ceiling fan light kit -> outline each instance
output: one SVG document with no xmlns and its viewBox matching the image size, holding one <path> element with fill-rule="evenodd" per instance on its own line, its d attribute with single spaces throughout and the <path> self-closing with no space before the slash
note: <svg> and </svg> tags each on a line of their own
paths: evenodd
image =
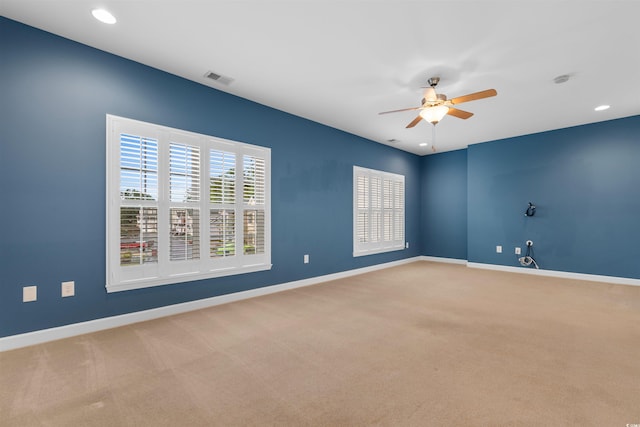
<svg viewBox="0 0 640 427">
<path fill-rule="evenodd" d="M 435 125 L 448 113 L 449 107 L 442 105 L 438 105 L 433 107 L 422 109 L 419 114 L 426 121 Z"/>
</svg>

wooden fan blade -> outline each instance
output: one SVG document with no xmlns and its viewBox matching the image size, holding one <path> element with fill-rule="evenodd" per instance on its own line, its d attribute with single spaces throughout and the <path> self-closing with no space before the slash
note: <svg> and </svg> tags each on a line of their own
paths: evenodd
<svg viewBox="0 0 640 427">
<path fill-rule="evenodd" d="M 486 90 L 470 94 L 454 98 L 449 100 L 453 105 L 471 101 L 485 98 L 495 96 L 497 95 L 497 90 L 493 89 Z"/>
<path fill-rule="evenodd" d="M 413 107 L 409 108 L 402 109 L 387 111 L 378 113 L 379 115 L 393 113 L 406 111 L 417 110 L 423 108 L 421 107 Z"/>
<path fill-rule="evenodd" d="M 473 113 L 451 107 L 449 107 L 447 114 L 462 119 L 467 119 L 474 115 L 473 114 Z"/>
<path fill-rule="evenodd" d="M 406 128 L 411 128 L 417 125 L 422 119 L 422 118 L 419 114 L 415 119 L 406 126 Z"/>
</svg>

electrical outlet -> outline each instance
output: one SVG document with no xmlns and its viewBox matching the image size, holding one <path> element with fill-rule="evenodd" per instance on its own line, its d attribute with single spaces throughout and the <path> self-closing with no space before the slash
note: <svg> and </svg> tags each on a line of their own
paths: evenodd
<svg viewBox="0 0 640 427">
<path fill-rule="evenodd" d="M 496 246 L 496 253 L 502 253 L 502 247 L 503 246 L 500 245 Z"/>
<path fill-rule="evenodd" d="M 515 253 L 516 255 L 520 255 L 521 253 L 521 248 L 519 247 L 515 247 Z"/>
<path fill-rule="evenodd" d="M 23 302 L 29 302 L 36 301 L 37 299 L 37 286 L 26 286 L 24 287 L 23 288 Z"/>
<path fill-rule="evenodd" d="M 65 282 L 61 282 L 61 296 L 63 297 L 67 297 L 74 296 L 75 294 L 75 282 L 73 281 L 69 281 Z"/>
<path fill-rule="evenodd" d="M 405 245 L 405 246 L 408 250 L 409 246 L 409 242 L 406 242 Z"/>
<path fill-rule="evenodd" d="M 303 259 L 305 260 L 303 262 L 306 264 L 310 263 L 309 262 L 309 255 L 307 254 L 305 254 Z"/>
</svg>

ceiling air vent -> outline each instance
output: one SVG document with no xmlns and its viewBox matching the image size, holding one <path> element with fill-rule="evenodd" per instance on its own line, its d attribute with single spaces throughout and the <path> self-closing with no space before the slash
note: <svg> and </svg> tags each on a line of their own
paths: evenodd
<svg viewBox="0 0 640 427">
<path fill-rule="evenodd" d="M 228 85 L 233 82 L 233 79 L 219 74 L 211 71 L 208 71 L 204 76 L 208 79 L 209 79 L 221 84 Z"/>
</svg>

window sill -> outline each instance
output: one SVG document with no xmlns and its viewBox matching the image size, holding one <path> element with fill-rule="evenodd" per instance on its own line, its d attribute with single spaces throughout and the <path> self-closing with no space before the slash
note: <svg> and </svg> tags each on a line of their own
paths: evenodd
<svg viewBox="0 0 640 427">
<path fill-rule="evenodd" d="M 353 257 L 358 257 L 370 255 L 390 252 L 403 250 L 404 249 L 405 249 L 403 244 L 402 246 L 398 246 L 383 248 L 379 248 L 367 250 L 354 251 L 353 253 Z"/>
<path fill-rule="evenodd" d="M 107 283 L 106 287 L 107 293 L 112 293 L 131 290 L 183 283 L 192 281 L 208 279 L 269 270 L 272 268 L 272 264 L 257 264 L 239 267 L 232 267 L 206 272 L 186 273 L 171 275 L 169 277 L 157 278 L 148 278 L 124 281 L 116 284 L 111 284 Z"/>
</svg>

